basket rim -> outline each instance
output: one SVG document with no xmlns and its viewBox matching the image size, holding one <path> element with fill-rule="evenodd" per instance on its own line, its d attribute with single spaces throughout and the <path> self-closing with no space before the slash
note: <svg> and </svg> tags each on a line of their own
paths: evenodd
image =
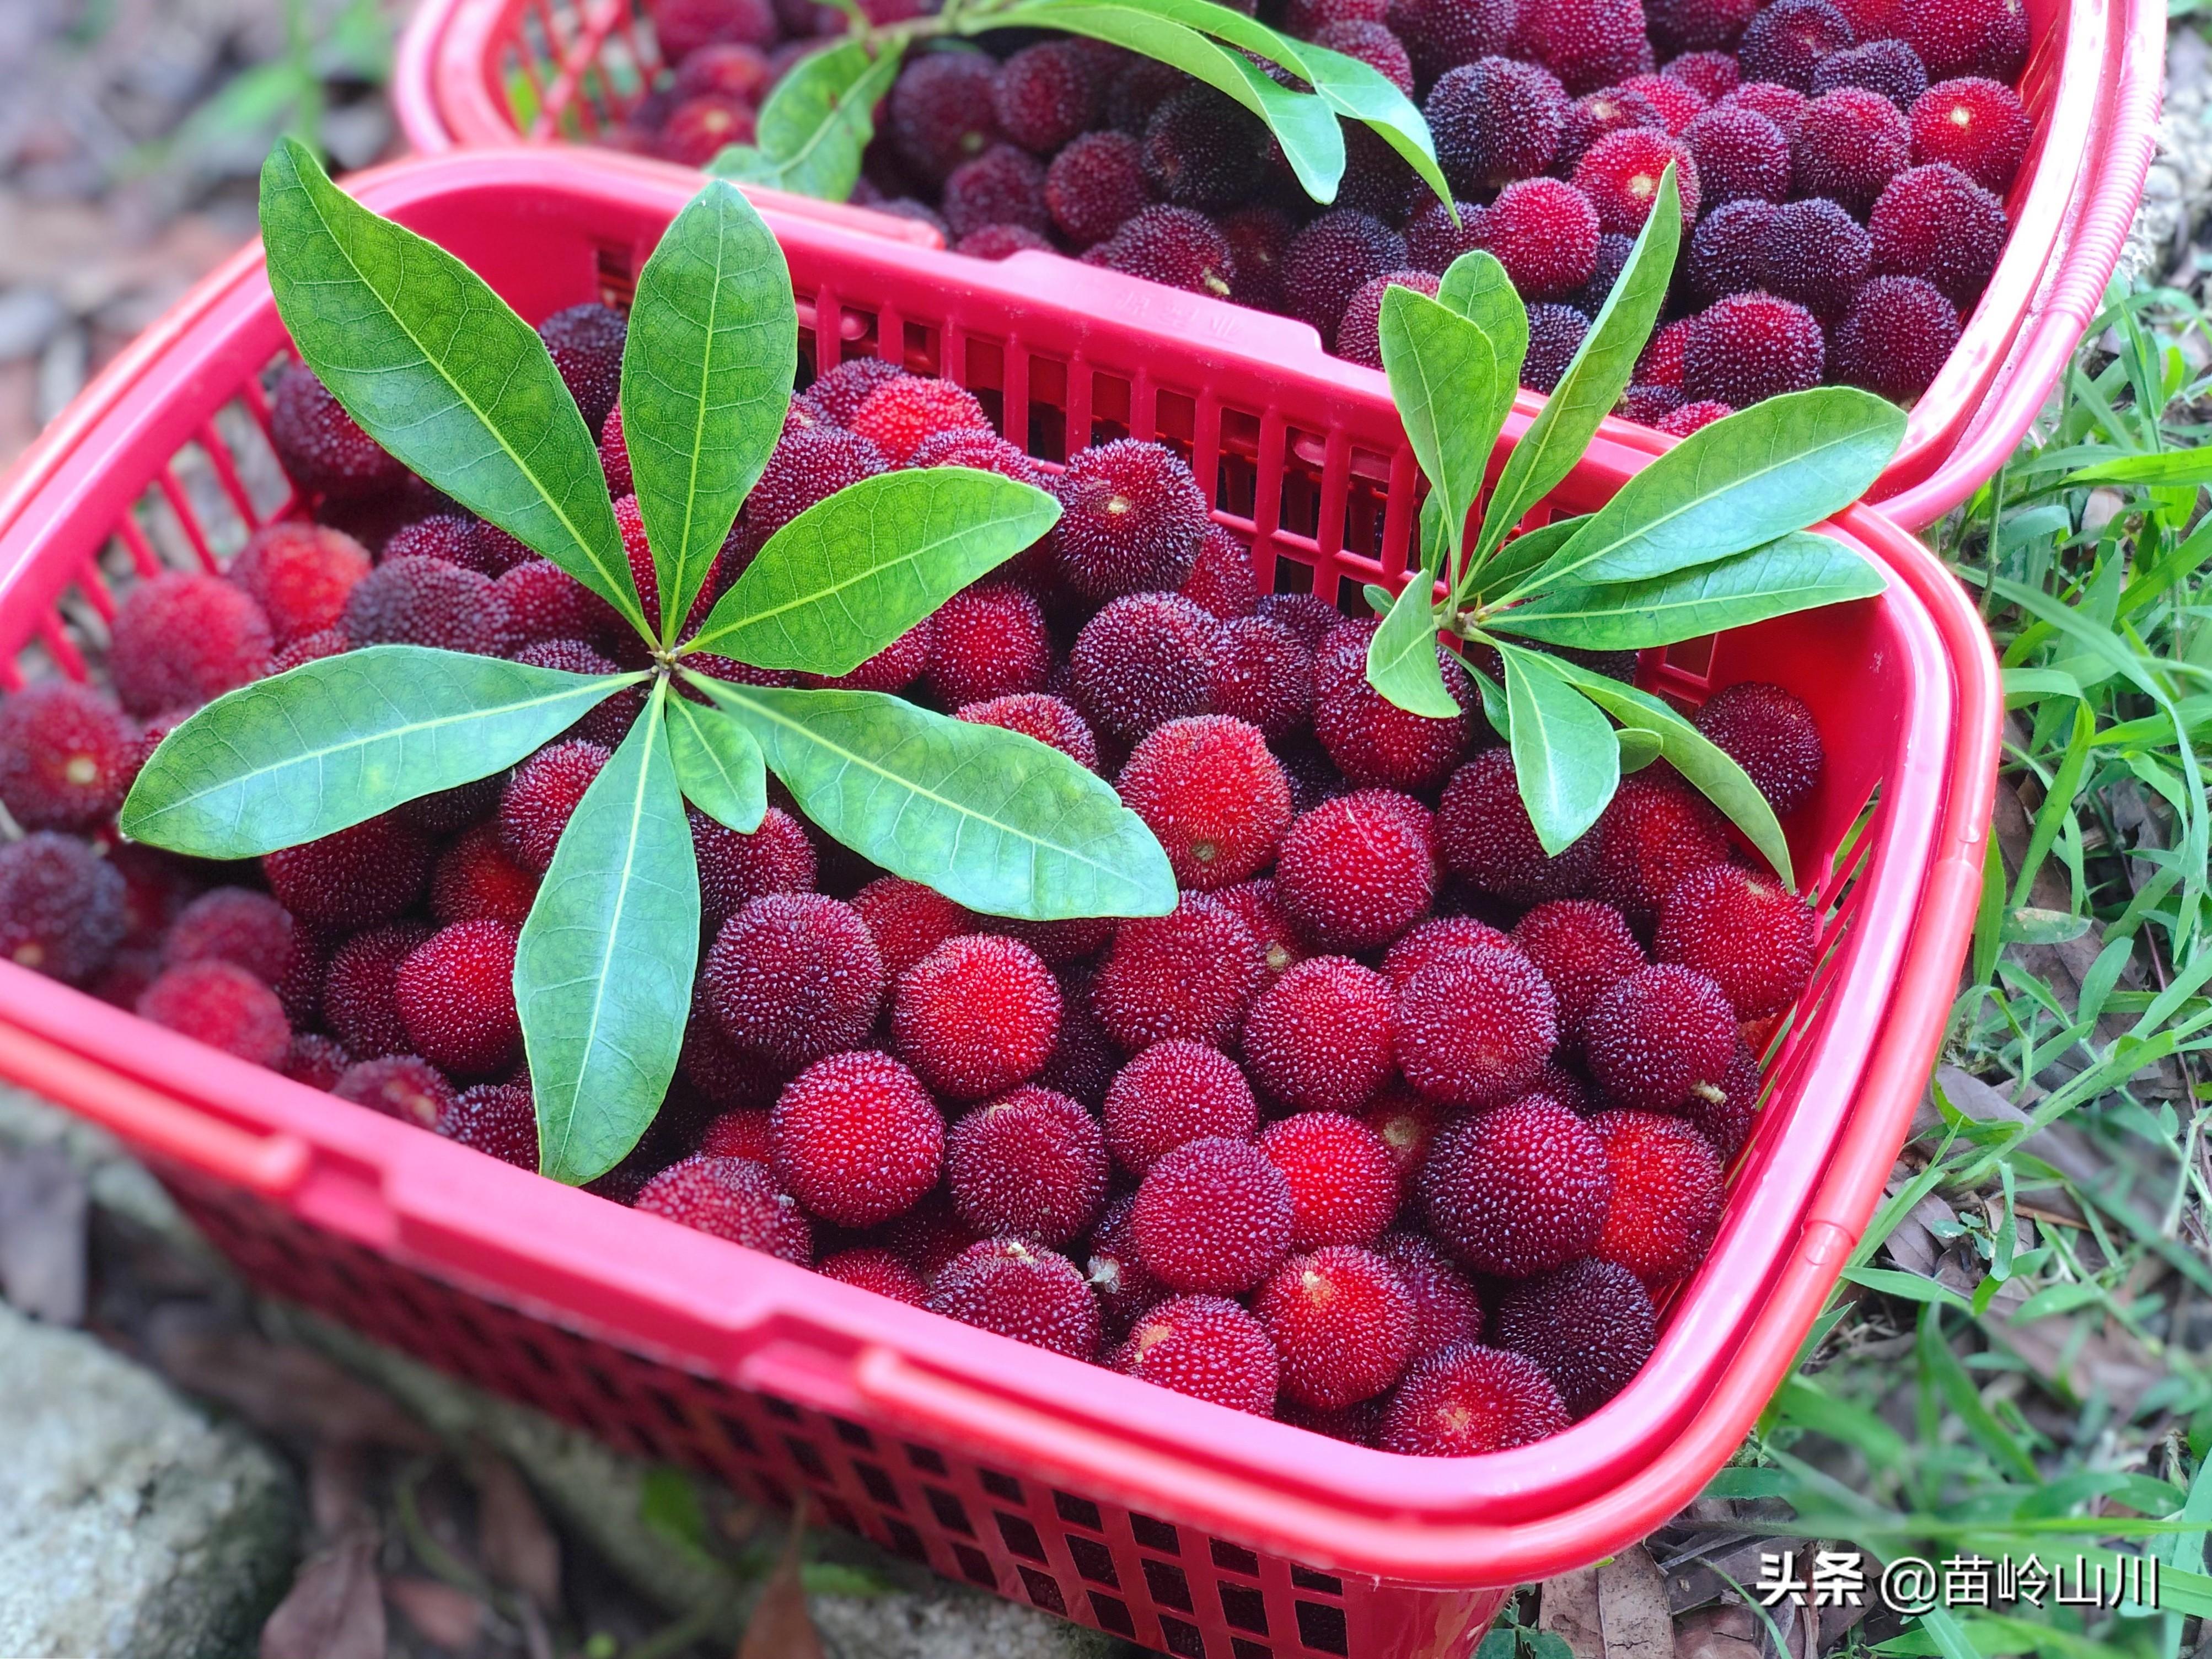
<svg viewBox="0 0 2212 1659">
<path fill-rule="evenodd" d="M 1587 1559 L 1595 1505 L 1609 1533 L 1637 1492 L 1691 1497 L 1765 1398 L 1752 1383 L 1802 1334 L 1786 1328 L 1840 1271 L 1838 1240 L 1856 1238 L 1889 1168 L 1842 1170 L 1843 1149 L 1900 1143 L 1920 1084 L 1911 1077 L 1855 1104 L 1824 1150 L 1826 1181 L 1791 1219 L 1784 1260 L 1762 1263 L 1746 1314 L 1718 1331 L 1693 1327 L 1707 1273 L 1693 1282 L 1661 1349 L 1704 1342 L 1705 1395 L 1646 1410 L 1651 1365 L 1613 1403 L 1562 1435 L 1529 1448 L 1470 1460 L 1407 1459 L 1249 1418 L 939 1319 L 555 1184 L 237 1060 L 15 966 L 0 963 L 0 1070 L 49 1085 L 142 1146 L 221 1172 L 301 1215 L 501 1302 L 550 1308 L 623 1346 L 838 1412 L 880 1416 L 1064 1474 L 1068 1484 L 1110 1495 L 1142 1480 L 1140 1505 L 1304 1559 L 1396 1581 L 1509 1583 L 1559 1565 L 1561 1529 L 1579 1530 L 1570 1554 Z M 1916 803 L 1890 843 L 1917 838 L 1890 902 L 1926 915 L 1898 947 L 1867 1055 L 1839 1055 L 1826 1085 L 1848 1093 L 1870 1067 L 1908 1072 L 1933 1051 L 1924 1007 L 1946 1006 L 1966 935 L 1956 891 L 1965 870 L 1976 892 L 1995 763 L 1996 672 L 1972 609 L 1933 556 L 1875 511 L 1855 507 L 1832 524 L 1897 577 L 1889 597 L 1923 684 L 1892 805 Z M 88 493 L 133 397 L 194 342 L 276 325 L 257 247 L 246 249 L 212 276 L 100 376 L 0 490 L 0 605 L 5 605 L 39 544 Z M 529 149 L 398 164 L 349 182 L 385 212 L 468 188 L 578 185 L 681 205 L 694 175 L 618 155 Z M 883 243 L 770 210 L 779 233 L 886 262 Z M 1279 372 L 1310 389 L 1366 392 L 1368 372 L 1316 356 Z M 1278 365 L 1280 334 L 1237 325 L 1207 347 Z M 975 262 L 916 252 L 903 264 L 977 290 Z M 1054 305 L 1022 294 L 1020 262 L 995 274 L 1008 304 Z M 528 1251 L 501 1231 L 525 1214 L 539 1218 Z M 1210 301 L 1192 302 L 1260 324 L 1280 324 Z M 635 1226 L 662 1229 L 641 1253 Z"/>
<path fill-rule="evenodd" d="M 1910 411 L 1906 438 L 1868 499 L 1888 501 L 1893 521 L 1914 531 L 1936 521 L 1971 495 L 2024 435 L 2097 307 L 2116 264 L 2155 148 L 2166 28 L 2165 7 L 2153 0 L 2056 0 L 2051 17 L 2060 58 L 2042 130 L 2031 145 L 2032 174 L 2012 192 L 2010 231 L 1997 267 L 1936 380 Z M 514 144 L 521 137 L 490 89 L 489 64 L 497 43 L 530 0 L 424 0 L 405 33 L 394 90 L 410 142 L 423 152 Z M 1607 417 L 1606 436 L 1652 454 L 1675 441 L 1655 429 Z M 1516 406 L 1530 417 L 1542 406 L 1540 396 L 1522 392 Z"/>
</svg>

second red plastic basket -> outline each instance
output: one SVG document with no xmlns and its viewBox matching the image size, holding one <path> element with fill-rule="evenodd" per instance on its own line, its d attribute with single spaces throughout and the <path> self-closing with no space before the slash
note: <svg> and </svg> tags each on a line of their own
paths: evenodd
<svg viewBox="0 0 2212 1659">
<path fill-rule="evenodd" d="M 2156 136 L 2166 15 L 2158 0 L 2027 0 L 2033 51 L 2020 86 L 2034 125 L 2029 151 L 2006 204 L 2014 228 L 2002 261 L 1941 374 L 1911 411 L 1905 443 L 1868 498 L 1883 502 L 1893 521 L 1917 530 L 1951 512 L 1993 472 L 2026 433 L 2101 301 L 2142 190 Z M 393 94 L 409 141 L 426 154 L 461 147 L 602 137 L 649 86 L 660 64 L 649 26 L 650 0 L 423 0 L 404 40 Z M 1621 422 L 1608 435 L 1648 453 L 1668 441 L 1656 432 Z M 909 223 L 849 208 L 874 223 Z"/>
<path fill-rule="evenodd" d="M 1654 654 L 1643 678 L 1689 702 L 1741 678 L 1778 680 L 1812 703 L 1832 744 L 1826 781 L 1789 826 L 1805 884 L 1826 918 L 1824 965 L 1782 1051 L 1711 1259 L 1672 1304 L 1650 1364 L 1613 1403 L 1554 1439 L 1465 1461 L 1400 1458 L 1236 1413 L 943 1320 L 548 1181 L 225 1056 L 12 964 L 0 963 L 0 1072 L 123 1135 L 252 1281 L 646 1455 L 701 1467 L 774 1502 L 810 1492 L 819 1512 L 936 1570 L 1170 1652 L 1212 1659 L 1414 1659 L 1470 1652 L 1507 1585 L 1598 1559 L 1679 1510 L 1727 1458 L 1783 1374 L 1872 1210 L 1926 1076 L 1978 896 L 2001 697 L 1984 636 L 1952 580 L 1910 536 L 1863 508 L 1829 526 L 1888 574 L 1883 596 Z M 1340 596 L 1403 577 L 1417 474 L 1395 414 L 1366 374 L 1322 356 L 1303 328 L 1158 289 L 1140 327 L 1109 313 L 1128 288 L 1033 255 L 989 266 L 770 214 L 793 270 L 808 363 L 881 354 L 969 386 L 1006 432 L 1044 461 L 1125 433 L 1180 448 L 1272 586 Z M 212 564 L 290 501 L 266 447 L 263 376 L 286 346 L 258 257 L 235 259 L 131 349 L 60 419 L 0 498 L 0 677 L 97 674 L 116 588 L 170 563 Z M 623 287 L 687 192 L 668 171 L 610 155 L 535 151 L 408 164 L 352 181 L 362 199 L 454 250 L 530 319 Z M 1609 496 L 1644 458 L 1601 440 L 1544 509 L 1583 511 Z"/>
</svg>

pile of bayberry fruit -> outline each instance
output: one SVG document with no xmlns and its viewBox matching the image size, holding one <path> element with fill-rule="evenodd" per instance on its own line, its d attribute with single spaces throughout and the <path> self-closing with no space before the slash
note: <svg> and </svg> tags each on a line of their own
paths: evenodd
<svg viewBox="0 0 2212 1659">
<path fill-rule="evenodd" d="M 777 527 L 842 485 L 890 468 L 954 463 L 1035 482 L 1065 504 L 1054 532 L 845 679 L 1029 734 L 1109 776 L 1164 846 L 1182 891 L 1172 914 L 1144 919 L 1007 922 L 864 865 L 781 803 L 750 836 L 690 814 L 704 900 L 701 969 L 678 1081 L 643 1143 L 592 1190 L 861 1287 L 1208 1400 L 1405 1454 L 1474 1455 L 1553 1434 L 1610 1399 L 1650 1352 L 1658 1296 L 1698 1268 L 1722 1218 L 1723 1169 L 1751 1130 L 1763 1049 L 1814 968 L 1814 913 L 1741 854 L 1715 810 L 1660 763 L 1628 776 L 1595 830 L 1555 858 L 1536 842 L 1509 757 L 1472 703 L 1443 720 L 1399 711 L 1364 676 L 1372 629 L 1310 592 L 1262 592 L 1247 545 L 1211 520 L 1206 493 L 1172 450 L 1127 438 L 1086 448 L 1052 475 L 1000 435 L 965 390 L 866 357 L 835 367 L 792 400 L 784 432 L 724 551 L 708 604 Z M 222 572 L 173 571 L 128 587 L 113 617 L 106 692 L 49 678 L 0 702 L 0 799 L 22 836 L 0 848 L 0 952 L 165 1026 L 526 1168 L 537 1167 L 537 1131 L 512 982 L 517 938 L 565 822 L 640 703 L 606 704 L 514 768 L 248 866 L 198 864 L 120 839 L 113 816 L 149 746 L 197 705 L 256 678 L 373 643 L 414 643 L 600 672 L 641 650 L 601 600 L 504 534 L 428 494 L 296 365 L 274 387 L 273 445 L 313 514 L 262 528 Z M 1786 816 L 1820 787 L 1823 747 L 1808 711 L 1784 690 L 1750 683 L 1720 691 L 1696 717 Z M 590 420 L 641 588 L 652 583 L 614 395 L 623 319 L 587 305 L 541 329 Z M 781 677 L 725 660 L 714 672 L 771 684 Z"/>
<path fill-rule="evenodd" d="M 958 250 L 987 257 L 1051 247 L 1124 272 L 1305 319 L 1340 356 L 1379 368 L 1376 319 L 1383 288 L 1393 282 L 1431 294 L 1453 258 L 1479 246 L 1500 259 L 1530 310 L 1525 385 L 1549 392 L 1610 290 L 1669 161 L 1677 167 L 1687 240 L 1665 325 L 1652 339 L 1620 412 L 1678 435 L 1768 397 L 1825 382 L 1852 384 L 1907 403 L 1928 388 L 1990 277 L 2009 230 L 2004 199 L 2026 155 L 2032 129 L 2014 86 L 2029 53 L 2021 0 L 1284 0 L 1261 9 L 1286 32 L 1365 61 L 1422 101 L 1461 222 L 1370 130 L 1347 125 L 1348 165 L 1334 205 L 1309 201 L 1257 118 L 1172 67 L 1092 40 L 1047 39 L 999 59 L 965 46 L 915 53 L 899 75 L 854 199 L 932 220 Z M 686 46 L 674 88 L 702 87 L 718 64 L 771 65 L 759 47 L 778 27 L 766 0 L 695 0 L 663 9 L 680 45 L 719 31 L 716 45 Z M 649 103 L 625 142 L 693 161 L 706 159 L 690 137 L 721 94 Z"/>
</svg>

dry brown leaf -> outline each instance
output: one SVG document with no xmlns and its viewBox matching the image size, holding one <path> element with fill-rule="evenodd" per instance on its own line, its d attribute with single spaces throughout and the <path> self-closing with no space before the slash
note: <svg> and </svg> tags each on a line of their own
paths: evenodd
<svg viewBox="0 0 2212 1659">
<path fill-rule="evenodd" d="M 88 1197 L 83 1176 L 58 1147 L 38 1146 L 0 1161 L 0 1297 L 26 1314 L 56 1324 L 77 1325 L 83 1322 L 87 1304 Z"/>
<path fill-rule="evenodd" d="M 1577 1659 L 1603 1659 L 1603 1641 L 1597 1568 L 1586 1568 L 1553 1577 L 1542 1583 L 1540 1601 L 1538 1628 L 1558 1634 L 1572 1649 Z"/>
<path fill-rule="evenodd" d="M 147 1323 L 144 1342 L 154 1363 L 183 1389 L 222 1401 L 264 1430 L 349 1443 L 374 1443 L 404 1450 L 431 1453 L 440 1447 L 435 1437 L 384 1395 L 308 1349 L 268 1341 L 246 1330 L 225 1328 L 198 1309 L 173 1304 L 156 1310 Z"/>
<path fill-rule="evenodd" d="M 521 1592 L 545 1609 L 558 1606 L 561 1594 L 561 1563 L 559 1540 L 544 1519 L 526 1483 L 511 1463 L 494 1455 L 483 1452 L 471 1461 L 470 1472 L 477 1491 L 477 1540 L 479 1559 L 496 1583 Z"/>
<path fill-rule="evenodd" d="M 1763 1630 L 1754 1614 L 1742 1603 L 1732 1601 L 1701 1608 L 1683 1616 L 1676 1630 L 1675 1646 L 1677 1659 L 1759 1659 Z"/>
<path fill-rule="evenodd" d="M 1675 1640 L 1664 1579 L 1647 1551 L 1639 1544 L 1626 1548 L 1597 1568 L 1597 1600 L 1605 1659 L 1674 1659 Z"/>
<path fill-rule="evenodd" d="M 379 1544 L 374 1534 L 364 1528 L 303 1565 L 289 1593 L 264 1623 L 259 1643 L 259 1659 L 386 1659 L 386 1619 L 374 1564 Z"/>
<path fill-rule="evenodd" d="M 804 1538 L 805 1507 L 804 1500 L 791 1519 L 786 1547 L 756 1604 L 738 1651 L 737 1659 L 826 1659 L 823 1644 L 809 1611 L 800 1575 L 800 1547 Z"/>
<path fill-rule="evenodd" d="M 384 1581 L 383 1592 L 419 1635 L 433 1645 L 447 1651 L 464 1652 L 476 1643 L 483 1626 L 485 1608 L 477 1598 L 442 1581 L 420 1577 L 393 1577 Z"/>
</svg>

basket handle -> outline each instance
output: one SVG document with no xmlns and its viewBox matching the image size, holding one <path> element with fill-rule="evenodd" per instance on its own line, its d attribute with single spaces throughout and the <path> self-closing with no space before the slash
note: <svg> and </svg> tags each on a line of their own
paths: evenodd
<svg viewBox="0 0 2212 1659">
<path fill-rule="evenodd" d="M 0 1024 L 0 1073 L 33 1091 L 67 1103 L 73 1113 L 98 1124 L 138 1149 L 188 1164 L 267 1198 L 283 1198 L 299 1188 L 313 1160 L 307 1143 L 289 1133 L 259 1133 L 222 1121 L 161 1093 L 100 1061 L 79 1054 L 12 1024 Z"/>
</svg>

